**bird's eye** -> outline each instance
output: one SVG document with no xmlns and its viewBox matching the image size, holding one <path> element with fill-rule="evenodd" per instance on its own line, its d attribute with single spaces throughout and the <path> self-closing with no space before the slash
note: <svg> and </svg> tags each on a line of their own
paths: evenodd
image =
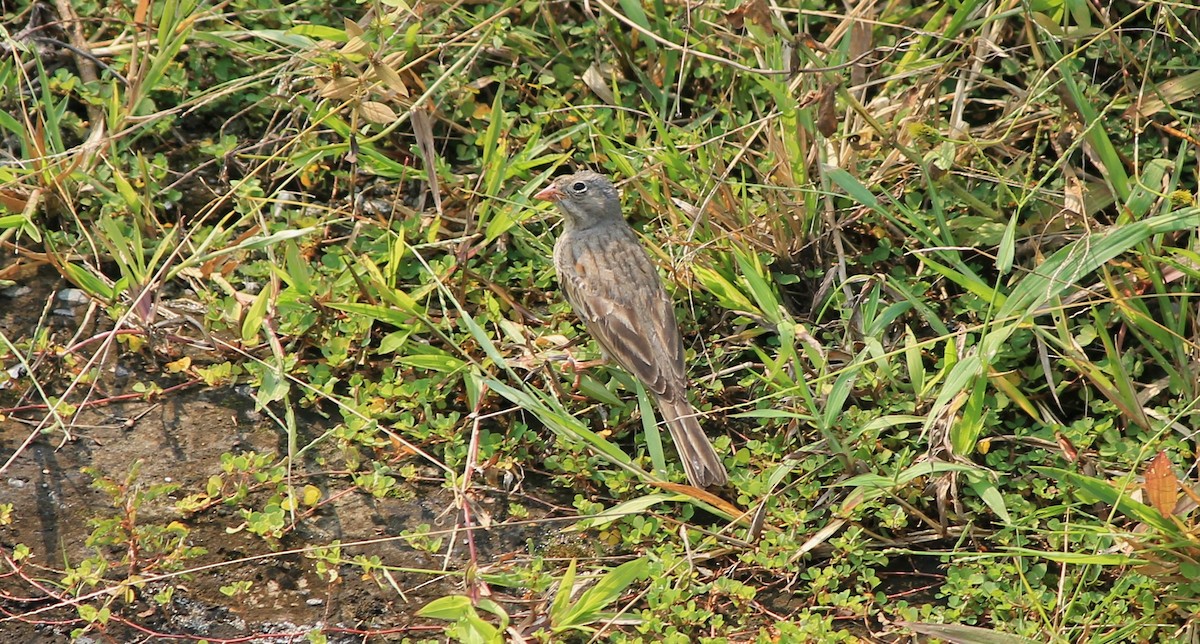
<svg viewBox="0 0 1200 644">
<path fill-rule="evenodd" d="M 583 181 L 578 181 L 572 184 L 571 188 L 575 193 L 579 193 L 581 194 L 587 191 L 587 186 Z"/>
</svg>

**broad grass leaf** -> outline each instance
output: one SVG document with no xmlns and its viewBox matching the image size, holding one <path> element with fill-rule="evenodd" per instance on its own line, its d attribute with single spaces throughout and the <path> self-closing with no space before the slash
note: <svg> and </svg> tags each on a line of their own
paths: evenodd
<svg viewBox="0 0 1200 644">
<path fill-rule="evenodd" d="M 457 622 L 457 633 L 461 641 L 473 644 L 496 644 L 503 641 L 499 630 L 479 617 L 470 598 L 459 595 L 437 598 L 418 610 L 418 616 Z"/>
<path fill-rule="evenodd" d="M 1122 566 L 1141 565 L 1146 564 L 1146 560 L 1119 553 L 1111 553 L 1101 554 L 1085 552 L 1042 551 L 1029 548 L 1006 546 L 999 546 L 1003 552 L 1014 555 L 1035 557 L 1064 564 L 1110 566 Z"/>
<path fill-rule="evenodd" d="M 112 303 L 115 299 L 115 291 L 110 285 L 86 268 L 73 263 L 63 263 L 63 268 L 69 280 L 90 295 L 101 299 L 107 303 Z"/>
<path fill-rule="evenodd" d="M 608 572 L 592 587 L 583 592 L 570 607 L 557 614 L 551 613 L 552 628 L 556 632 L 582 628 L 605 617 L 604 609 L 617 600 L 628 586 L 647 575 L 647 559 L 639 558 L 625 563 Z M 570 594 L 570 587 L 564 584 L 559 592 Z M 560 607 L 556 596 L 556 608 Z"/>
<path fill-rule="evenodd" d="M 642 496 L 617 504 L 598 513 L 584 518 L 564 530 L 566 532 L 579 532 L 591 529 L 604 529 L 615 521 L 630 515 L 640 515 L 650 508 L 663 503 L 678 500 L 678 495 L 674 494 L 654 493 Z"/>
<path fill-rule="evenodd" d="M 968 475 L 967 484 L 1005 525 L 1011 525 L 1012 521 L 1002 494 L 994 481 L 985 476 L 976 476 Z"/>
<path fill-rule="evenodd" d="M 584 442 L 615 461 L 630 467 L 633 460 L 614 444 L 584 426 L 582 422 L 555 403 L 553 405 L 548 401 L 533 395 L 529 391 L 516 389 L 494 378 L 484 378 L 488 387 L 521 408 L 533 414 L 550 429 L 560 436 L 572 440 Z"/>
<path fill-rule="evenodd" d="M 1184 538 L 1176 524 L 1170 519 L 1162 515 L 1153 508 L 1134 500 L 1129 496 L 1131 488 L 1119 489 L 1109 482 L 1059 468 L 1043 467 L 1034 467 L 1033 469 L 1052 479 L 1060 480 L 1076 488 L 1087 497 L 1114 507 L 1126 518 L 1146 524 L 1160 531 L 1165 535 L 1180 538 Z"/>
<path fill-rule="evenodd" d="M 241 329 L 241 339 L 247 343 L 254 341 L 264 326 L 267 307 L 271 299 L 272 289 L 264 288 L 259 293 L 244 317 Z"/>
<path fill-rule="evenodd" d="M 736 286 L 717 271 L 701 266 L 693 266 L 692 271 L 699 282 L 711 293 L 715 296 L 724 308 L 734 311 L 758 314 L 766 317 L 766 313 L 757 308 Z"/>
<path fill-rule="evenodd" d="M 954 624 L 898 622 L 898 625 L 920 634 L 936 638 L 954 644 L 1040 644 L 1041 641 L 980 627 Z"/>
<path fill-rule="evenodd" d="M 949 403 L 984 373 L 984 368 L 1000 355 L 1014 333 L 1027 325 L 1036 317 L 1050 312 L 1042 308 L 1046 303 L 1077 287 L 1079 281 L 1119 255 L 1130 250 L 1155 235 L 1200 227 L 1200 208 L 1192 207 L 1116 227 L 1104 233 L 1083 238 L 1059 250 L 1019 282 L 996 312 L 995 322 L 981 340 L 976 353 L 963 359 L 952 369 L 927 418 L 925 430 L 929 429 Z M 970 449 L 970 443 L 964 435 L 954 447 Z"/>
</svg>

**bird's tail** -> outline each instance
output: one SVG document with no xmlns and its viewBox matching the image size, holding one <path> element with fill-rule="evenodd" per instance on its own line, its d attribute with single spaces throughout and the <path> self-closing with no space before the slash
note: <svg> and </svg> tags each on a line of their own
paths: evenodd
<svg viewBox="0 0 1200 644">
<path fill-rule="evenodd" d="M 727 472 L 714 448 L 698 422 L 696 412 L 684 396 L 674 400 L 663 398 L 658 399 L 658 406 L 667 425 L 684 467 L 688 479 L 692 485 L 702 488 L 721 486 L 727 484 Z"/>
</svg>

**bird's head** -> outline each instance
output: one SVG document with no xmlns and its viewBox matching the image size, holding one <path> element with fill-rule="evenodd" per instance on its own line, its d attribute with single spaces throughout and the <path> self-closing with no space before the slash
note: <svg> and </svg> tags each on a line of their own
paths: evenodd
<svg viewBox="0 0 1200 644">
<path fill-rule="evenodd" d="M 570 228 L 586 228 L 608 220 L 618 220 L 622 218 L 618 193 L 610 181 L 604 176 L 591 171 L 584 171 L 559 177 L 553 181 L 551 185 L 533 196 L 538 199 L 554 202 L 565 217 L 566 225 Z"/>
</svg>

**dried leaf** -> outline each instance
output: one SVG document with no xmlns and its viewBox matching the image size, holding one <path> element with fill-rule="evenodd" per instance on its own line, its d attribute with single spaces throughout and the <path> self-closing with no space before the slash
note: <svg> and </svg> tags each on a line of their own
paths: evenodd
<svg viewBox="0 0 1200 644">
<path fill-rule="evenodd" d="M 818 101 L 816 125 L 818 131 L 825 137 L 829 137 L 836 133 L 839 120 L 836 105 L 836 85 L 826 85 L 821 91 Z"/>
<path fill-rule="evenodd" d="M 1135 116 L 1149 117 L 1163 110 L 1169 105 L 1193 98 L 1200 94 L 1200 71 L 1169 79 L 1155 85 L 1153 93 L 1147 96 L 1139 94 L 1137 101 L 1125 111 L 1124 118 L 1129 119 Z"/>
<path fill-rule="evenodd" d="M 433 197 L 436 211 L 441 215 L 443 211 L 436 168 L 437 152 L 432 127 L 432 122 L 428 112 L 423 108 L 412 110 L 410 121 L 412 125 L 414 135 L 417 139 L 419 151 L 425 166 L 430 190 Z"/>
<path fill-rule="evenodd" d="M 387 87 L 403 97 L 408 97 L 409 93 L 407 88 L 400 77 L 398 73 L 386 64 L 378 63 L 372 63 L 372 67 L 378 77 Z"/>
<path fill-rule="evenodd" d="M 347 100 L 353 96 L 358 87 L 358 83 L 357 79 L 346 77 L 339 77 L 333 79 L 326 83 L 319 93 L 322 97 L 337 100 Z"/>
<path fill-rule="evenodd" d="M 746 513 L 741 509 L 727 501 L 705 490 L 689 485 L 666 482 L 660 482 L 653 484 L 670 492 L 687 495 L 697 500 L 711 505 L 732 516 L 737 517 L 743 523 L 747 522 Z"/>
<path fill-rule="evenodd" d="M 767 34 L 772 35 L 776 32 L 772 21 L 771 8 L 765 0 L 747 0 L 726 14 L 731 25 L 736 29 L 743 29 L 748 22 L 754 24 L 765 30 Z"/>
<path fill-rule="evenodd" d="M 1064 200 L 1063 205 L 1064 211 L 1081 215 L 1087 215 L 1086 202 L 1084 196 L 1084 187 L 1081 181 L 1072 173 L 1066 176 L 1066 181 L 1064 187 Z"/>
<path fill-rule="evenodd" d="M 0 189 L 0 210 L 5 210 L 16 213 L 23 212 L 27 206 L 28 200 L 27 196 L 15 191 L 4 189 Z"/>
<path fill-rule="evenodd" d="M 365 30 L 356 22 L 348 18 L 343 18 L 343 25 L 348 35 L 352 37 L 360 37 L 365 34 Z"/>
<path fill-rule="evenodd" d="M 360 36 L 354 36 L 345 44 L 340 49 L 341 53 L 345 55 L 351 55 L 360 53 L 369 56 L 372 51 L 370 44 Z"/>
<path fill-rule="evenodd" d="M 1173 514 L 1179 491 L 1179 483 L 1172 469 L 1172 464 L 1164 451 L 1160 451 L 1152 461 L 1145 471 L 1145 478 L 1144 489 L 1150 505 L 1158 510 L 1163 516 L 1168 517 Z"/>
<path fill-rule="evenodd" d="M 1064 456 L 1069 462 L 1074 463 L 1079 462 L 1079 455 L 1077 450 L 1073 444 L 1065 434 L 1055 431 L 1055 437 Z"/>
<path fill-rule="evenodd" d="M 7 280 L 18 282 L 30 280 L 34 279 L 38 272 L 39 267 L 45 264 L 44 260 L 40 261 L 36 261 L 25 257 L 18 256 L 13 264 L 0 268 L 0 281 Z"/>
<path fill-rule="evenodd" d="M 593 62 L 584 73 L 582 79 L 592 92 L 596 94 L 601 100 L 610 105 L 615 104 L 615 98 L 612 92 L 605 82 L 604 76 Z"/>
<path fill-rule="evenodd" d="M 875 30 L 869 20 L 858 19 L 851 21 L 849 50 L 846 55 L 850 60 L 858 60 L 871 51 L 874 46 L 874 36 Z M 875 68 L 857 64 L 850 67 L 850 86 L 859 87 L 866 83 L 869 71 Z"/>
<path fill-rule="evenodd" d="M 812 35 L 805 32 L 798 35 L 798 42 L 811 50 L 826 54 L 832 53 L 832 51 L 822 43 L 814 38 Z"/>
<path fill-rule="evenodd" d="M 393 122 L 398 118 L 394 111 L 386 104 L 375 101 L 363 101 L 359 107 L 359 112 L 367 121 L 377 124 L 385 124 Z"/>
</svg>

